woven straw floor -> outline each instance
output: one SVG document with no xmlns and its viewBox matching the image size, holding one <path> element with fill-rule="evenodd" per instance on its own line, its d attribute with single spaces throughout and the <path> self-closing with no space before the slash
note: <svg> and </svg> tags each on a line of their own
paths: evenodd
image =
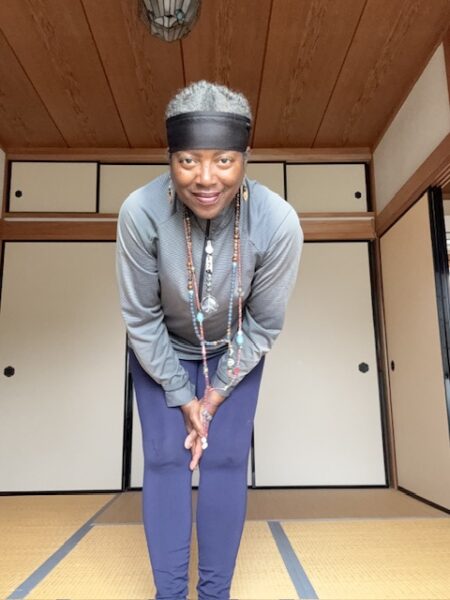
<svg viewBox="0 0 450 600">
<path fill-rule="evenodd" d="M 334 600 L 429 599 L 449 600 L 450 596 L 450 520 L 446 514 L 395 490 L 249 490 L 248 518 L 244 526 L 230 597 L 241 600 L 257 600 L 315 598 Z M 141 494 L 136 492 L 117 495 L 110 494 L 47 496 L 18 496 L 0 497 L 0 598 L 39 600 L 146 600 L 156 597 L 143 527 L 139 519 Z M 191 549 L 189 599 L 196 599 L 197 569 L 198 565 L 196 530 L 194 522 Z M 67 552 L 62 551 L 76 531 L 80 534 Z M 301 495 L 304 504 L 297 504 L 296 519 L 288 495 L 295 503 Z M 311 593 L 301 591 L 306 580 Z M 137 520 L 125 520 L 134 513 Z M 281 538 L 288 540 L 284 547 Z"/>
</svg>

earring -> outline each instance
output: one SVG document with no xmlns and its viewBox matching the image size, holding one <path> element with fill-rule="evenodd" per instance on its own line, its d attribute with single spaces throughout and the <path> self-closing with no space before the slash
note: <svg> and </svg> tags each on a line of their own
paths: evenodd
<svg viewBox="0 0 450 600">
<path fill-rule="evenodd" d="M 169 182 L 168 191 L 168 200 L 169 204 L 172 204 L 173 202 L 173 196 L 172 181 Z"/>
<path fill-rule="evenodd" d="M 248 200 L 248 189 L 244 181 L 243 180 L 241 187 L 241 196 L 245 202 L 246 201 Z"/>
</svg>

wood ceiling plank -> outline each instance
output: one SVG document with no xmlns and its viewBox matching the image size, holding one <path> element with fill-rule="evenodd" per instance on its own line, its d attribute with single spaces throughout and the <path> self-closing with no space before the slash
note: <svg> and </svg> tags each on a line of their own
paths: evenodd
<svg viewBox="0 0 450 600">
<path fill-rule="evenodd" d="M 271 7 L 271 0 L 216 0 L 203 2 L 199 19 L 191 33 L 182 42 L 186 79 L 187 83 L 203 79 L 226 85 L 246 95 L 254 112 L 256 111 L 264 58 L 265 47 Z"/>
<path fill-rule="evenodd" d="M 271 18 L 258 113 L 256 119 L 254 145 L 258 147 L 272 147 L 311 146 L 316 134 L 364 6 L 366 0 L 302 0 L 274 0 Z"/>
<path fill-rule="evenodd" d="M 1 0 L 0 5 L 0 27 L 60 131 L 70 146 L 128 146 L 128 141 L 124 131 L 100 60 L 80 0 Z M 32 120 L 29 127 L 34 127 Z"/>
<path fill-rule="evenodd" d="M 151 35 L 145 22 L 141 19 L 138 0 L 111 0 L 107 3 L 96 0 L 82 0 L 102 61 L 104 65 L 119 112 L 130 143 L 131 147 L 163 147 L 167 145 L 164 122 L 165 106 L 173 94 L 184 85 L 184 81 L 180 42 L 167 43 L 158 39 Z"/>
<path fill-rule="evenodd" d="M 65 141 L 52 120 L 40 98 L 27 77 L 12 50 L 2 34 L 0 32 L 0 142 L 3 148 L 7 149 L 19 143 L 26 147 L 38 146 L 42 144 L 47 146 L 66 147 Z"/>
<path fill-rule="evenodd" d="M 438 39 L 448 27 L 450 16 L 450 3 L 446 0 L 379 0 L 369 0 L 366 6 L 313 147 L 368 145 L 373 147 L 374 142 L 390 117 L 394 115 L 424 67 Z"/>
</svg>

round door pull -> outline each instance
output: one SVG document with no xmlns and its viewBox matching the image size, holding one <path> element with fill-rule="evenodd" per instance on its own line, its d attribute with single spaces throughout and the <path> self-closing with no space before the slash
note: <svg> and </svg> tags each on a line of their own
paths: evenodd
<svg viewBox="0 0 450 600">
<path fill-rule="evenodd" d="M 15 374 L 15 370 L 14 367 L 10 366 L 7 366 L 4 370 L 4 374 L 6 377 L 10 377 L 14 375 Z"/>
<path fill-rule="evenodd" d="M 17 190 L 16 192 L 15 190 L 15 197 L 19 198 L 22 197 L 23 194 L 21 190 Z"/>
<path fill-rule="evenodd" d="M 364 373 L 368 372 L 369 368 L 368 364 L 364 362 L 361 362 L 358 367 L 359 371 Z"/>
</svg>

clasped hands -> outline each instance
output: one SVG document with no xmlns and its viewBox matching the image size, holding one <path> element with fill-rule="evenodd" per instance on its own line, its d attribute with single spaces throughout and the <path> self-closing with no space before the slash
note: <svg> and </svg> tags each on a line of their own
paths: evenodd
<svg viewBox="0 0 450 600">
<path fill-rule="evenodd" d="M 207 439 L 208 433 L 208 423 L 204 421 L 200 412 L 204 407 L 213 416 L 224 399 L 217 391 L 210 389 L 202 399 L 198 400 L 196 397 L 188 403 L 181 406 L 188 434 L 184 442 L 185 449 L 191 449 L 192 457 L 190 464 L 190 469 L 193 470 L 197 467 L 203 452 L 202 445 L 202 437 Z"/>
</svg>

